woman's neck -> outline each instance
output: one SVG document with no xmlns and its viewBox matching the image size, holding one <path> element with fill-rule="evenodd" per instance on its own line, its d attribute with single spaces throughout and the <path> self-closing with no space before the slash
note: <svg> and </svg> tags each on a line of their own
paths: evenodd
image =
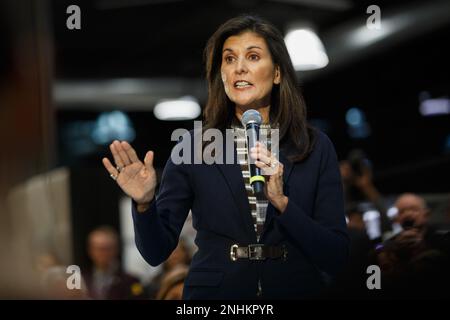
<svg viewBox="0 0 450 320">
<path fill-rule="evenodd" d="M 270 105 L 268 105 L 268 106 L 255 109 L 261 114 L 263 124 L 268 124 L 269 122 L 270 116 L 269 118 L 270 112 Z M 237 106 L 235 108 L 235 114 L 237 118 L 241 121 L 242 116 L 244 112 L 248 110 L 249 109 L 244 109 Z"/>
</svg>

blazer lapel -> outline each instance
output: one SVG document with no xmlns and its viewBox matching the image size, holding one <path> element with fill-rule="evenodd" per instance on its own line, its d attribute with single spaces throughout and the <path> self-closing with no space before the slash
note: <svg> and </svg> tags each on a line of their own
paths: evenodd
<svg viewBox="0 0 450 320">
<path fill-rule="evenodd" d="M 236 148 L 234 148 L 234 164 L 215 164 L 223 176 L 226 181 L 235 203 L 238 209 L 238 216 L 233 217 L 243 225 L 246 237 L 248 243 L 256 243 L 256 234 L 253 223 L 253 220 L 251 216 L 251 211 L 244 183 L 240 166 L 237 161 L 237 157 Z M 223 155 L 224 163 L 226 158 L 226 154 Z"/>
<path fill-rule="evenodd" d="M 253 219 L 251 216 L 251 211 L 240 166 L 237 162 L 237 157 L 236 148 L 234 148 L 234 158 L 235 162 L 232 164 L 220 164 L 214 163 L 221 173 L 226 181 L 238 210 L 238 216 L 234 217 L 243 224 L 248 243 L 256 243 L 256 234 L 253 223 Z M 288 182 L 294 165 L 287 159 L 287 154 L 280 149 L 279 160 L 284 166 L 283 177 L 283 187 L 285 195 L 289 196 L 289 191 Z M 264 235 L 269 227 L 276 213 L 276 209 L 269 203 L 266 214 L 266 219 L 264 225 L 263 233 L 260 239 L 264 239 Z M 226 155 L 226 150 L 223 158 L 225 163 Z"/>
</svg>

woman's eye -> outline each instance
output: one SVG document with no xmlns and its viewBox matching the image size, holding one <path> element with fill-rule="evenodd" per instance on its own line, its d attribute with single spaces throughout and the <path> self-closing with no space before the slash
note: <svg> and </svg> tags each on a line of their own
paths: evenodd
<svg viewBox="0 0 450 320">
<path fill-rule="evenodd" d="M 233 61 L 233 57 L 231 56 L 227 56 L 226 58 L 225 56 L 225 60 L 227 63 L 231 63 Z"/>
<path fill-rule="evenodd" d="M 255 54 L 253 54 L 249 56 L 249 59 L 252 60 L 259 60 L 259 56 Z"/>
</svg>

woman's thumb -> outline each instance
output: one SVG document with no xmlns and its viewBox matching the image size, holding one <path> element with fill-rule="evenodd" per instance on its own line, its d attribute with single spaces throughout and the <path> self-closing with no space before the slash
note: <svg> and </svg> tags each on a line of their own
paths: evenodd
<svg viewBox="0 0 450 320">
<path fill-rule="evenodd" d="M 145 156 L 144 161 L 144 163 L 147 169 L 152 169 L 153 165 L 154 154 L 153 151 L 148 151 Z"/>
</svg>

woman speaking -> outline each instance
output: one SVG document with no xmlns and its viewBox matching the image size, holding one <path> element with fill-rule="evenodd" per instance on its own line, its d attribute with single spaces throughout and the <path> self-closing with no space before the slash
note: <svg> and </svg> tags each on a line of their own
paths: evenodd
<svg viewBox="0 0 450 320">
<path fill-rule="evenodd" d="M 204 111 L 204 129 L 235 130 L 234 151 L 240 161 L 229 163 L 175 163 L 172 158 L 168 159 L 162 177 L 158 195 L 154 195 L 157 182 L 153 161 L 154 154 L 149 150 L 142 163 L 129 143 L 114 141 L 110 146 L 115 166 L 105 157 L 102 162 L 111 176 L 133 201 L 132 209 L 137 247 L 147 262 L 154 266 L 164 262 L 177 245 L 181 229 L 190 210 L 193 216 L 193 225 L 197 232 L 195 242 L 199 249 L 194 256 L 185 282 L 183 295 L 184 299 L 292 299 L 318 296 L 329 279 L 343 267 L 347 259 L 349 243 L 345 223 L 342 187 L 336 154 L 332 143 L 325 134 L 309 126 L 306 121 L 306 109 L 301 95 L 296 85 L 295 73 L 281 33 L 271 24 L 254 16 L 239 16 L 224 23 L 210 38 L 205 49 L 206 73 L 208 84 L 208 99 Z M 243 114 L 250 109 L 258 111 L 261 118 L 261 128 L 279 129 L 279 154 L 272 153 L 270 146 L 259 142 L 247 149 L 246 129 L 241 123 Z M 255 194 L 249 162 L 265 173 L 263 194 Z M 239 141 L 244 141 L 244 148 L 238 148 Z"/>
</svg>

